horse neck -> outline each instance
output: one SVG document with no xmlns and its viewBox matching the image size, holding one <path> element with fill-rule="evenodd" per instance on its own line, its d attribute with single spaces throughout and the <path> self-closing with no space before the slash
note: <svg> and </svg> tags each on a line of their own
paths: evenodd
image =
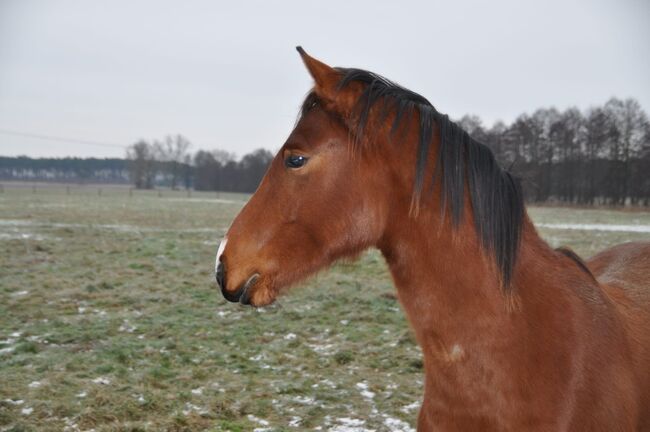
<svg viewBox="0 0 650 432">
<path fill-rule="evenodd" d="M 549 267 L 561 272 L 564 262 L 552 267 L 554 261 L 560 259 L 538 235 L 528 217 L 524 218 L 521 248 L 514 271 L 510 295 L 501 287 L 495 263 L 482 250 L 471 220 L 471 214 L 466 214 L 460 226 L 453 228 L 448 221 L 442 224 L 434 206 L 416 217 L 405 215 L 393 217 L 379 246 L 389 265 L 401 301 L 427 358 L 447 360 L 462 357 L 465 347 L 478 344 L 485 346 L 490 344 L 491 337 L 496 344 L 504 334 L 510 336 L 521 335 L 521 328 L 535 328 L 523 322 L 529 319 L 540 319 L 540 313 L 556 315 L 562 311 L 562 292 L 552 292 L 557 284 L 557 276 L 548 271 Z M 526 305 L 536 311 L 534 318 L 520 311 Z M 553 296 L 553 305 L 549 304 L 548 296 Z"/>
</svg>

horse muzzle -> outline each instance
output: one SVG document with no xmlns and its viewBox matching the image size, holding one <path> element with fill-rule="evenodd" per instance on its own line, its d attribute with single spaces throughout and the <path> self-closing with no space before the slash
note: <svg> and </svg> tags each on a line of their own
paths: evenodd
<svg viewBox="0 0 650 432">
<path fill-rule="evenodd" d="M 251 297 L 251 289 L 259 278 L 260 275 L 256 273 L 249 277 L 246 281 L 233 291 L 230 291 L 226 285 L 226 268 L 223 262 L 218 262 L 215 273 L 217 284 L 218 284 L 225 299 L 231 302 L 238 302 L 245 305 L 249 305 Z"/>
</svg>

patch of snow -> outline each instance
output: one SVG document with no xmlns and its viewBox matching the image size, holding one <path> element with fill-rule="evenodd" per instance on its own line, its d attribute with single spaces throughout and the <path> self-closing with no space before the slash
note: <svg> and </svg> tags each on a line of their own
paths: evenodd
<svg viewBox="0 0 650 432">
<path fill-rule="evenodd" d="M 388 427 L 391 432 L 415 432 L 415 430 L 407 423 L 399 419 L 385 416 L 384 425 Z"/>
<path fill-rule="evenodd" d="M 46 228 L 69 228 L 92 229 L 102 229 L 126 233 L 155 232 L 173 232 L 196 233 L 215 233 L 215 228 L 209 227 L 181 228 L 163 228 L 139 226 L 120 224 L 94 224 L 72 223 L 50 223 L 25 220 L 14 220 L 0 219 L 0 226 L 8 226 L 12 227 L 19 226 L 26 226 Z M 35 239 L 40 239 L 40 236 L 36 235 Z"/>
<path fill-rule="evenodd" d="M 204 408 L 198 406 L 187 402 L 185 405 L 185 409 L 182 411 L 185 416 L 189 415 L 192 411 L 196 412 L 201 415 L 205 415 L 209 412 Z"/>
<path fill-rule="evenodd" d="M 329 387 L 333 389 L 336 388 L 336 384 L 332 381 L 328 379 L 324 379 L 320 381 L 320 383 Z"/>
<path fill-rule="evenodd" d="M 31 233 L 19 232 L 13 232 L 9 233 L 0 233 L 0 240 L 25 240 L 32 239 L 38 241 L 43 241 L 44 237 L 40 235 Z"/>
<path fill-rule="evenodd" d="M 21 290 L 23 291 L 20 291 L 12 293 L 11 294 L 12 297 L 17 297 L 24 296 L 30 293 L 26 290 Z"/>
<path fill-rule="evenodd" d="M 269 426 L 269 422 L 268 421 L 257 417 L 251 414 L 250 413 L 247 417 L 249 421 L 260 424 L 262 426 Z"/>
<path fill-rule="evenodd" d="M 305 344 L 315 352 L 319 354 L 325 355 L 329 355 L 333 354 L 337 347 L 337 344 L 333 343 L 329 344 Z"/>
<path fill-rule="evenodd" d="M 314 403 L 315 401 L 316 400 L 312 397 L 304 396 L 297 396 L 292 399 L 296 402 L 305 405 L 310 405 Z"/>
<path fill-rule="evenodd" d="M 87 396 L 87 392 L 85 391 L 83 391 L 77 394 L 76 395 L 77 398 L 85 398 Z"/>
<path fill-rule="evenodd" d="M 286 340 L 292 340 L 296 339 L 297 335 L 293 333 L 289 333 L 284 336 L 285 341 Z"/>
<path fill-rule="evenodd" d="M 110 384 L 110 380 L 107 378 L 103 377 L 99 377 L 92 380 L 93 383 L 104 385 L 108 385 Z"/>
<path fill-rule="evenodd" d="M 137 328 L 137 327 L 130 324 L 128 320 L 124 319 L 123 323 L 118 329 L 118 331 L 122 332 L 133 333 Z"/>
<path fill-rule="evenodd" d="M 338 425 L 327 430 L 330 432 L 374 432 L 376 430 L 364 428 L 365 420 L 344 417 L 337 419 Z"/>
<path fill-rule="evenodd" d="M 14 351 L 16 349 L 13 347 L 6 347 L 1 349 L 0 350 L 0 355 L 10 353 Z"/>
<path fill-rule="evenodd" d="M 6 399 L 3 401 L 11 405 L 18 406 L 23 404 L 24 402 L 24 400 L 19 400 Z"/>
<path fill-rule="evenodd" d="M 296 416 L 292 416 L 288 424 L 288 426 L 293 427 L 299 427 L 302 421 L 301 417 Z"/>
<path fill-rule="evenodd" d="M 202 395 L 203 393 L 203 387 L 197 387 L 199 388 L 192 389 L 191 392 L 194 395 Z"/>
<path fill-rule="evenodd" d="M 597 231 L 622 232 L 650 233 L 650 225 L 636 225 L 614 224 L 590 224 L 568 223 L 540 223 L 535 224 L 537 227 L 554 229 L 565 230 L 574 230 Z"/>
<path fill-rule="evenodd" d="M 400 411 L 406 413 L 410 413 L 420 408 L 420 402 L 418 401 L 416 401 L 412 403 L 404 406 L 400 409 Z"/>
<path fill-rule="evenodd" d="M 10 334 L 10 337 L 13 338 L 17 338 L 21 336 L 23 334 L 20 332 L 14 332 Z"/>
<path fill-rule="evenodd" d="M 368 400 L 372 400 L 375 396 L 374 392 L 368 390 L 368 384 L 365 382 L 360 382 L 356 384 L 357 389 L 361 390 L 360 391 L 361 396 Z"/>
<path fill-rule="evenodd" d="M 38 381 L 33 381 L 27 386 L 30 388 L 38 388 L 42 386 L 42 383 Z"/>
<path fill-rule="evenodd" d="M 21 413 L 23 415 L 28 415 L 32 414 L 33 410 L 33 408 L 31 407 L 24 407 L 26 408 L 22 408 Z"/>
<path fill-rule="evenodd" d="M 235 204 L 244 204 L 245 202 L 243 201 L 231 200 L 215 198 L 216 199 L 196 198 L 167 198 L 168 201 L 188 202 L 199 203 L 212 203 Z"/>
</svg>

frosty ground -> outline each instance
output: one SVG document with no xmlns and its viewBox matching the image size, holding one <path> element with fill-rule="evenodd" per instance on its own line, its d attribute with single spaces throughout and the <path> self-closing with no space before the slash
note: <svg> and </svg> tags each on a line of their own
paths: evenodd
<svg viewBox="0 0 650 432">
<path fill-rule="evenodd" d="M 313 430 L 346 432 L 413 431 L 422 390 L 422 363 L 420 353 L 398 303 L 384 262 L 378 251 L 369 251 L 354 263 L 340 263 L 282 297 L 276 305 L 258 310 L 225 303 L 213 282 L 213 259 L 219 239 L 247 197 L 233 194 L 163 193 L 134 193 L 105 188 L 101 196 L 91 189 L 48 188 L 34 193 L 29 189 L 6 188 L 0 195 L 0 430 L 13 431 L 151 430 L 274 431 Z M 554 208 L 531 208 L 530 212 L 541 233 L 554 246 L 569 245 L 586 258 L 606 246 L 630 240 L 650 239 L 650 212 Z"/>
</svg>

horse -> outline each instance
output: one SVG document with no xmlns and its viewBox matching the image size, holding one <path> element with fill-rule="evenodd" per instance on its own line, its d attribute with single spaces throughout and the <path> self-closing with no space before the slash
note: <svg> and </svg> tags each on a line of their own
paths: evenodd
<svg viewBox="0 0 650 432">
<path fill-rule="evenodd" d="M 270 304 L 289 287 L 342 258 L 354 257 L 370 247 L 378 248 L 387 262 L 399 299 L 424 355 L 424 395 L 417 421 L 417 431 L 650 431 L 650 243 L 626 243 L 603 252 L 585 262 L 569 249 L 554 250 L 540 237 L 526 212 L 519 181 L 499 166 L 490 150 L 470 136 L 422 96 L 372 72 L 351 68 L 333 68 L 297 48 L 315 84 L 302 105 L 296 126 L 271 163 L 258 188 L 231 224 L 217 251 L 215 275 L 222 294 L 229 301 L 259 307 Z"/>
</svg>

